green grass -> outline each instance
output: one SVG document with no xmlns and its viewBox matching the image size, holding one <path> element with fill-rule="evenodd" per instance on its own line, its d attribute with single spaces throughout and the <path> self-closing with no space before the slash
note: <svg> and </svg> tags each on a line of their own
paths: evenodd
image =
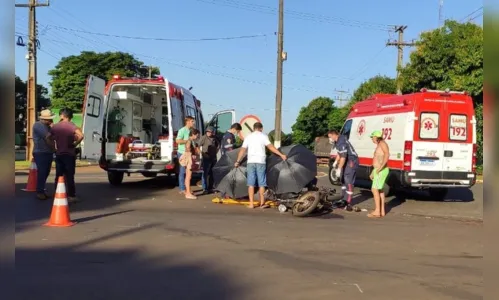
<svg viewBox="0 0 499 300">
<path fill-rule="evenodd" d="M 15 170 L 28 170 L 30 166 L 31 162 L 29 161 L 15 161 Z M 89 166 L 89 162 L 84 160 L 77 160 L 76 162 L 76 166 L 78 167 Z M 52 165 L 53 169 L 55 167 L 55 163 L 53 163 Z"/>
</svg>

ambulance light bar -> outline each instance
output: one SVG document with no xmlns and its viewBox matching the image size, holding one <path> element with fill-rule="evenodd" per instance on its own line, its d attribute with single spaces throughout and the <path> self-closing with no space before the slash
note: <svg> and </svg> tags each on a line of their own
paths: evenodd
<svg viewBox="0 0 499 300">
<path fill-rule="evenodd" d="M 449 89 L 444 90 L 446 91 L 438 90 L 431 90 L 424 88 L 423 88 L 419 91 L 423 93 L 428 92 L 444 94 L 457 94 L 468 95 L 468 92 L 466 91 L 459 92 L 457 91 L 452 91 Z"/>
</svg>

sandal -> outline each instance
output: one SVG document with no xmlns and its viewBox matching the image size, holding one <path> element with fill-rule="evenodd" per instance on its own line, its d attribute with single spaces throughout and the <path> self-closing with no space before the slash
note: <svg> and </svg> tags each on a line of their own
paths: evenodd
<svg viewBox="0 0 499 300">
<path fill-rule="evenodd" d="M 372 212 L 370 213 L 369 213 L 366 215 L 370 218 L 381 218 L 381 215 L 379 214 L 375 214 Z"/>
<path fill-rule="evenodd" d="M 259 208 L 262 209 L 270 208 L 270 205 L 263 203 L 265 204 L 260 205 Z"/>
<path fill-rule="evenodd" d="M 197 199 L 197 197 L 193 195 L 187 195 L 186 193 L 185 198 L 187 199 L 189 199 L 193 200 Z"/>
</svg>

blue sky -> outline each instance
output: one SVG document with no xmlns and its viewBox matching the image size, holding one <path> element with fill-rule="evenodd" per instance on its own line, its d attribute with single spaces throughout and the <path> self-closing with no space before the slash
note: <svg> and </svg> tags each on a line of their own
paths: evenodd
<svg viewBox="0 0 499 300">
<path fill-rule="evenodd" d="M 46 73 L 55 66 L 61 57 L 78 54 L 81 50 L 130 52 L 145 63 L 160 66 L 162 75 L 184 87 L 193 87 L 193 93 L 201 100 L 205 116 L 222 109 L 235 108 L 239 118 L 248 113 L 260 116 L 268 132 L 274 127 L 276 48 L 277 14 L 271 10 L 277 8 L 278 0 L 190 0 L 104 1 L 100 0 L 74 1 L 52 0 L 50 6 L 37 9 L 41 47 L 38 65 L 38 82 L 47 86 L 51 78 Z M 291 12 L 285 14 L 284 47 L 289 59 L 284 63 L 283 126 L 284 132 L 290 132 L 300 108 L 317 96 L 339 97 L 338 90 L 353 91 L 363 81 L 377 74 L 395 76 L 397 55 L 395 47 L 385 47 L 386 39 L 395 39 L 396 35 L 385 30 L 391 25 L 408 25 L 405 35 L 406 40 L 416 39 L 420 32 L 438 27 L 438 0 L 379 0 L 375 1 L 361 0 L 340 1 L 322 0 L 285 0 L 285 9 Z M 185 39 L 250 35 L 268 35 L 263 37 L 222 41 L 180 42 L 125 39 L 70 31 L 75 29 L 117 35 Z M 478 0 L 444 0 L 444 16 L 461 21 L 483 4 Z M 26 48 L 16 47 L 16 74 L 24 80 L 27 73 Z M 27 34 L 27 8 L 16 8 L 15 32 Z M 406 48 L 405 61 L 411 49 Z M 483 23 L 480 16 L 474 22 Z"/>
</svg>

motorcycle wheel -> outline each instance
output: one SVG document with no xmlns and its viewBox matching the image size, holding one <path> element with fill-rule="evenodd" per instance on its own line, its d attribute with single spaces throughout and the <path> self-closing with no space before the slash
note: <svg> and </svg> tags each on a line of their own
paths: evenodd
<svg viewBox="0 0 499 300">
<path fill-rule="evenodd" d="M 292 208 L 292 214 L 295 216 L 300 217 L 304 217 L 308 215 L 314 211 L 317 207 L 320 201 L 320 197 L 319 192 L 318 192 L 312 191 L 314 192 L 308 192 L 299 197 L 296 201 Z"/>
</svg>

